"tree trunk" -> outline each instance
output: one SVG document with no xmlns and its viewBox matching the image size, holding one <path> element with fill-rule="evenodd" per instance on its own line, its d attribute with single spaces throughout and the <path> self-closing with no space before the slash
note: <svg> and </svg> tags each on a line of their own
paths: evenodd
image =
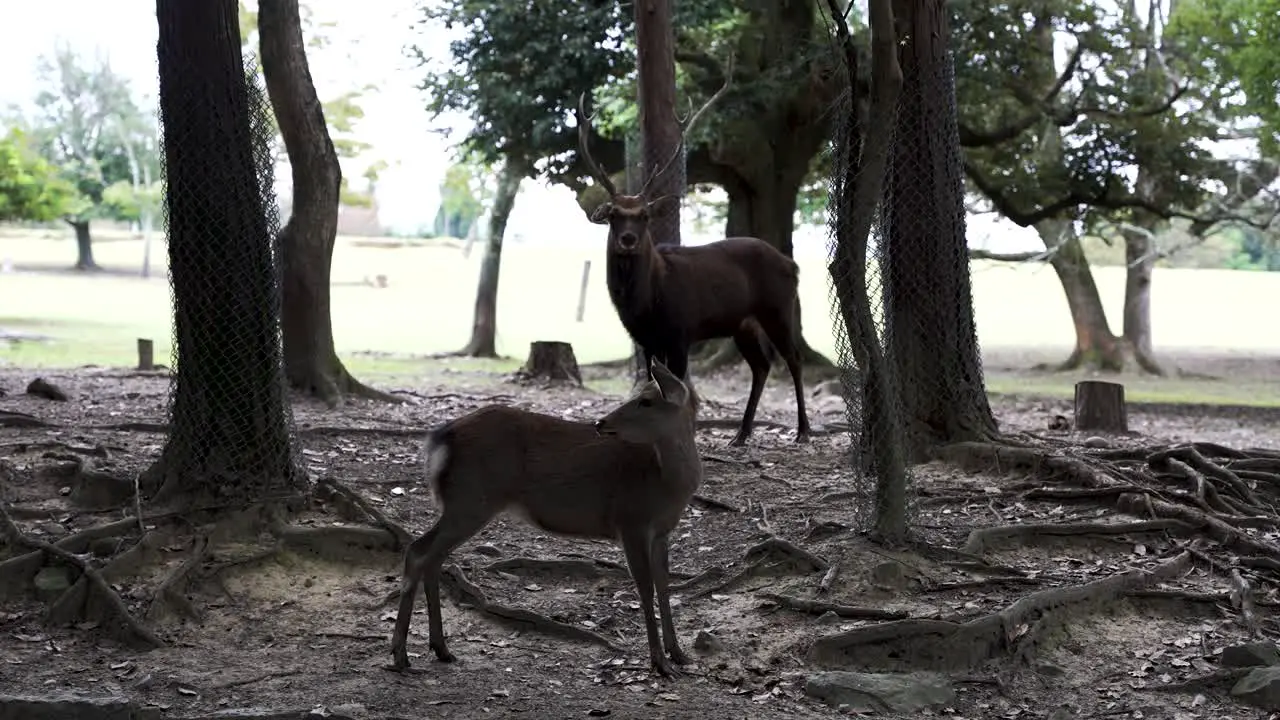
<svg viewBox="0 0 1280 720">
<path fill-rule="evenodd" d="M 1091 380 L 1078 382 L 1075 387 L 1074 404 L 1074 430 L 1085 432 L 1095 431 L 1113 433 L 1124 433 L 1128 431 L 1124 386 L 1118 383 Z"/>
<path fill-rule="evenodd" d="M 907 455 L 912 463 L 928 459 L 935 444 L 966 440 L 988 440 L 999 434 L 985 391 L 974 317 L 963 199 L 963 182 L 956 113 L 954 74 L 948 47 L 948 26 L 944 0 L 900 0 L 894 7 L 907 36 L 898 49 L 904 79 L 886 196 L 883 231 L 885 313 L 890 362 L 899 372 Z"/>
<path fill-rule="evenodd" d="M 1071 222 L 1066 220 L 1046 220 L 1035 226 L 1051 255 L 1050 262 L 1063 287 L 1075 329 L 1076 345 L 1069 358 L 1056 368 L 1060 371 L 1077 369 L 1082 367 L 1110 372 L 1118 372 L 1123 369 L 1124 359 L 1121 346 L 1111 330 L 1090 265 Z"/>
<path fill-rule="evenodd" d="M 485 254 L 482 260 L 474 311 L 472 337 L 458 354 L 463 356 L 474 357 L 496 358 L 496 311 L 502 248 L 505 231 L 523 176 L 521 170 L 508 162 L 501 171 L 491 214 Z"/>
<path fill-rule="evenodd" d="M 266 160 L 270 141 L 265 100 L 248 82 L 253 70 L 242 62 L 236 0 L 210 0 L 196 4 L 182 0 L 157 0 L 159 103 L 164 145 L 169 263 L 172 276 L 177 365 L 167 442 L 160 458 L 140 478 L 144 492 L 154 492 L 153 502 L 186 497 L 194 504 L 244 505 L 303 492 L 306 476 L 296 461 L 283 382 L 279 318 L 280 296 L 267 211 L 273 197 L 272 169 Z"/>
<path fill-rule="evenodd" d="M 538 381 L 553 383 L 565 382 L 578 387 L 582 387 L 582 379 L 579 366 L 571 344 L 563 341 L 533 341 L 525 365 L 512 377 L 516 382 L 527 383 Z"/>
<path fill-rule="evenodd" d="M 684 163 L 678 159 L 670 164 L 660 177 L 653 177 L 682 145 L 682 131 L 676 113 L 674 39 L 670 0 L 646 0 L 633 3 L 636 36 L 639 104 L 639 122 L 645 176 L 650 197 L 669 196 L 682 199 L 686 188 Z M 650 220 L 650 230 L 657 245 L 681 245 L 679 205 L 673 204 L 671 210 Z"/>
<path fill-rule="evenodd" d="M 73 228 L 77 246 L 77 260 L 74 267 L 76 270 L 89 271 L 100 270 L 94 259 L 92 248 L 92 240 L 89 220 L 67 220 L 68 224 Z"/>
<path fill-rule="evenodd" d="M 283 303 L 282 326 L 286 377 L 291 387 L 318 397 L 332 405 L 340 402 L 346 393 L 395 402 L 395 398 L 365 386 L 352 377 L 336 354 L 332 330 L 330 300 L 330 270 L 337 230 L 341 170 L 309 70 L 300 23 L 298 0 L 260 0 L 258 17 L 261 61 L 267 89 L 291 166 L 293 192 L 292 211 L 280 237 L 283 266 Z"/>
</svg>

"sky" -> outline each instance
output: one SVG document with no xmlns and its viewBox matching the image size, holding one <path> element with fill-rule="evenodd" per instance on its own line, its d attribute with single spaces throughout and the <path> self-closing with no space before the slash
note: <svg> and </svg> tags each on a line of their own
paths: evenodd
<svg viewBox="0 0 1280 720">
<path fill-rule="evenodd" d="M 374 145 L 363 161 L 384 160 L 391 166 L 379 178 L 378 195 L 381 223 L 397 232 L 431 227 L 439 201 L 438 186 L 452 158 L 451 141 L 438 131 L 451 127 L 456 138 L 464 136 L 468 121 L 462 117 L 443 117 L 433 122 L 425 110 L 425 96 L 416 87 L 423 75 L 404 51 L 411 43 L 447 57 L 449 36 L 442 27 L 425 28 L 416 23 L 418 0 L 376 0 L 377 12 L 369 4 L 338 0 L 307 0 L 316 21 L 335 23 L 327 32 L 333 42 L 326 48 L 308 51 L 312 74 L 322 100 L 368 83 L 378 88 L 360 100 L 366 115 L 357 127 L 357 137 Z M 128 78 L 149 106 L 154 106 L 157 88 L 155 0 L 45 0 L 21 3 L 21 14 L 9 11 L 10 29 L 0 46 L 0 67 L 7 68 L 0 82 L 0 108 L 14 104 L 29 107 L 38 89 L 35 73 L 36 59 L 64 41 L 83 55 L 102 53 L 117 72 Z M 526 179 L 508 227 L 509 239 L 518 242 L 601 242 L 602 228 L 587 222 L 569 190 Z M 986 215 L 969 217 L 969 244 L 1001 253 L 1042 248 L 1035 232 Z M 820 247 L 825 240 L 824 228 L 797 228 L 796 247 Z M 697 233 L 686 220 L 685 237 L 695 243 L 717 239 L 714 233 Z M 344 174 L 358 178 L 364 162 L 344 166 Z"/>
</svg>

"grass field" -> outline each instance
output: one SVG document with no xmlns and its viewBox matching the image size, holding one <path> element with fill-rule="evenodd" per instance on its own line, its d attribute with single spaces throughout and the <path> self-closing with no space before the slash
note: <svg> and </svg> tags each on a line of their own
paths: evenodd
<svg viewBox="0 0 1280 720">
<path fill-rule="evenodd" d="M 0 258 L 15 269 L 0 275 L 0 330 L 47 336 L 47 341 L 17 341 L 0 351 L 0 361 L 22 366 L 132 365 L 136 337 L 154 338 L 158 359 L 170 354 L 170 294 L 165 274 L 164 243 L 153 243 L 151 279 L 139 278 L 143 243 L 120 233 L 100 233 L 94 254 L 107 273 L 87 275 L 67 271 L 74 259 L 73 242 L 61 232 L 37 233 L 0 229 Z M 465 258 L 455 245 L 403 244 L 340 237 L 333 261 L 333 321 L 338 352 L 354 360 L 353 366 L 381 373 L 413 372 L 417 356 L 459 348 L 468 338 L 480 252 Z M 603 239 L 601 248 L 532 247 L 515 243 L 504 249 L 499 305 L 499 352 L 521 359 L 532 340 L 557 339 L 571 342 L 583 363 L 620 357 L 628 353 L 629 341 L 610 306 L 603 281 Z M 977 320 L 992 391 L 1060 395 L 1070 391 L 1074 376 L 1023 373 L 1032 363 L 1062 358 L 1071 347 L 1072 327 L 1060 286 L 1049 267 L 974 263 L 973 272 Z M 1254 358 L 1280 355 L 1280 333 L 1254 321 L 1280 294 L 1280 274 L 1162 268 L 1157 273 L 1151 297 L 1157 349 L 1172 358 Z M 1127 379 L 1133 398 L 1158 401 L 1280 404 L 1275 374 L 1234 373 L 1230 381 Z M 824 255 L 817 253 L 800 254 L 805 335 L 820 352 L 834 352 Z M 1109 313 L 1117 327 L 1123 288 L 1123 268 L 1107 267 L 1094 270 Z M 584 322 L 574 321 L 584 263 L 592 261 Z M 377 275 L 386 275 L 385 289 L 367 282 Z"/>
</svg>

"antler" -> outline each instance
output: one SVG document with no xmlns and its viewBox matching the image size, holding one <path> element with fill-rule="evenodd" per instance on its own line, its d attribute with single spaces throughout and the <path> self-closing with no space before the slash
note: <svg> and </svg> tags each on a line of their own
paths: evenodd
<svg viewBox="0 0 1280 720">
<path fill-rule="evenodd" d="M 587 164 L 592 175 L 596 180 L 609 194 L 611 198 L 617 196 L 618 192 L 613 182 L 591 155 L 588 147 L 591 128 L 589 120 L 584 109 L 586 92 L 580 94 L 577 110 L 578 133 L 579 139 L 579 151 L 583 159 Z"/>
<path fill-rule="evenodd" d="M 726 63 L 724 76 L 725 81 L 721 88 L 714 93 L 689 119 L 681 133 L 681 140 L 671 155 L 658 171 L 649 175 L 638 195 L 645 196 L 650 184 L 658 177 L 664 174 L 681 154 L 683 150 L 687 136 L 708 109 L 724 95 L 731 84 L 734 62 L 733 54 L 730 54 Z"/>
</svg>

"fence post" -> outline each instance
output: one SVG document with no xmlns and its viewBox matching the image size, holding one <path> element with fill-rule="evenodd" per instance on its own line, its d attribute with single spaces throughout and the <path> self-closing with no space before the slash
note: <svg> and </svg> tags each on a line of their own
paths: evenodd
<svg viewBox="0 0 1280 720">
<path fill-rule="evenodd" d="M 589 277 L 591 266 L 591 262 L 589 259 L 584 261 L 578 302 L 576 314 L 576 321 L 580 323 L 584 320 L 586 297 L 589 281 Z"/>
</svg>

